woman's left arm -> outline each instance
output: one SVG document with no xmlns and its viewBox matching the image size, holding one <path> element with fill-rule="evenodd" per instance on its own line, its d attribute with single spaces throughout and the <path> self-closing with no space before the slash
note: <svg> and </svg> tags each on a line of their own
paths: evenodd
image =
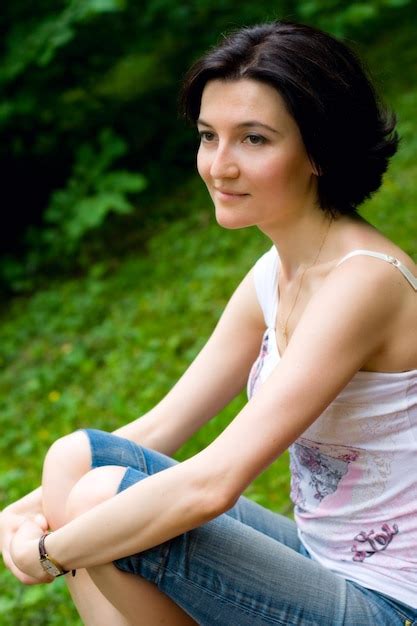
<svg viewBox="0 0 417 626">
<path fill-rule="evenodd" d="M 50 555 L 68 570 L 108 563 L 121 557 L 143 551 L 204 523 L 229 509 L 251 481 L 312 424 L 355 374 L 374 355 L 383 349 L 401 309 L 404 294 L 403 287 L 390 267 L 373 263 L 365 264 L 359 259 L 335 269 L 312 299 L 304 313 L 280 362 L 258 392 L 213 443 L 193 457 L 137 483 L 87 512 L 51 534 L 47 540 L 47 548 Z M 17 533 L 12 546 L 12 556 L 18 568 L 41 581 L 45 579 L 39 564 L 37 531 L 23 528 Z"/>
</svg>

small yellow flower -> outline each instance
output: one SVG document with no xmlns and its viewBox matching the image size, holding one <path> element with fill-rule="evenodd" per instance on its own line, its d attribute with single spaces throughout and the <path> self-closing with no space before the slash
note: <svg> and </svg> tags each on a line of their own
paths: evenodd
<svg viewBox="0 0 417 626">
<path fill-rule="evenodd" d="M 61 351 L 63 354 L 67 354 L 73 351 L 73 346 L 72 344 L 68 342 L 61 345 Z"/>
<path fill-rule="evenodd" d="M 53 403 L 57 402 L 60 398 L 61 397 L 61 393 L 60 392 L 56 390 L 53 390 L 49 392 L 48 397 L 49 401 Z"/>
</svg>

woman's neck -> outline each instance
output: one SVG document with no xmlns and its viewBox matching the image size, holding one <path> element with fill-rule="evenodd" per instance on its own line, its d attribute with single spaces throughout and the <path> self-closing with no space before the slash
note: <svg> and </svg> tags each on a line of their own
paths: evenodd
<svg viewBox="0 0 417 626">
<path fill-rule="evenodd" d="M 301 271 L 322 261 L 325 256 L 335 219 L 328 213 L 318 209 L 295 219 L 284 222 L 269 231 L 262 230 L 272 241 L 278 250 L 281 266 L 280 272 L 283 278 L 289 282 Z"/>
</svg>

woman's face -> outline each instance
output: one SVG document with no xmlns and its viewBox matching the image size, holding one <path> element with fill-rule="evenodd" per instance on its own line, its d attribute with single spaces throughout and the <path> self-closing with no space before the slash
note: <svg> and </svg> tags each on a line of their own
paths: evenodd
<svg viewBox="0 0 417 626">
<path fill-rule="evenodd" d="M 215 80 L 208 82 L 203 92 L 199 119 L 197 124 L 201 140 L 197 160 L 198 171 L 206 184 L 215 206 L 217 222 L 226 228 L 237 228 L 254 225 L 267 232 L 303 212 L 317 209 L 317 180 L 313 166 L 307 154 L 296 122 L 288 112 L 282 98 L 276 90 L 269 85 L 250 79 L 231 80 Z"/>
</svg>

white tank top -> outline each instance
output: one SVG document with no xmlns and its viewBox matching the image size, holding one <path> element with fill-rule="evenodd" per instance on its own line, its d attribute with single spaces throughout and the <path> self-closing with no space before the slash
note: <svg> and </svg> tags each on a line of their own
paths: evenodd
<svg viewBox="0 0 417 626">
<path fill-rule="evenodd" d="M 417 370 L 396 373 L 358 371 L 342 391 L 315 422 L 290 447 L 291 495 L 300 540 L 313 558 L 332 571 L 363 586 L 383 593 L 417 609 Z M 278 301 L 278 255 L 274 247 L 259 259 L 254 268 L 255 287 L 266 325 L 259 355 L 252 367 L 248 382 L 249 399 L 270 374 L 280 360 L 275 333 L 275 324 Z M 405 266 L 389 255 L 356 249 L 342 259 L 340 263 L 355 255 L 366 254 L 389 262 L 398 268 L 413 288 L 417 291 L 417 280 Z"/>
</svg>

